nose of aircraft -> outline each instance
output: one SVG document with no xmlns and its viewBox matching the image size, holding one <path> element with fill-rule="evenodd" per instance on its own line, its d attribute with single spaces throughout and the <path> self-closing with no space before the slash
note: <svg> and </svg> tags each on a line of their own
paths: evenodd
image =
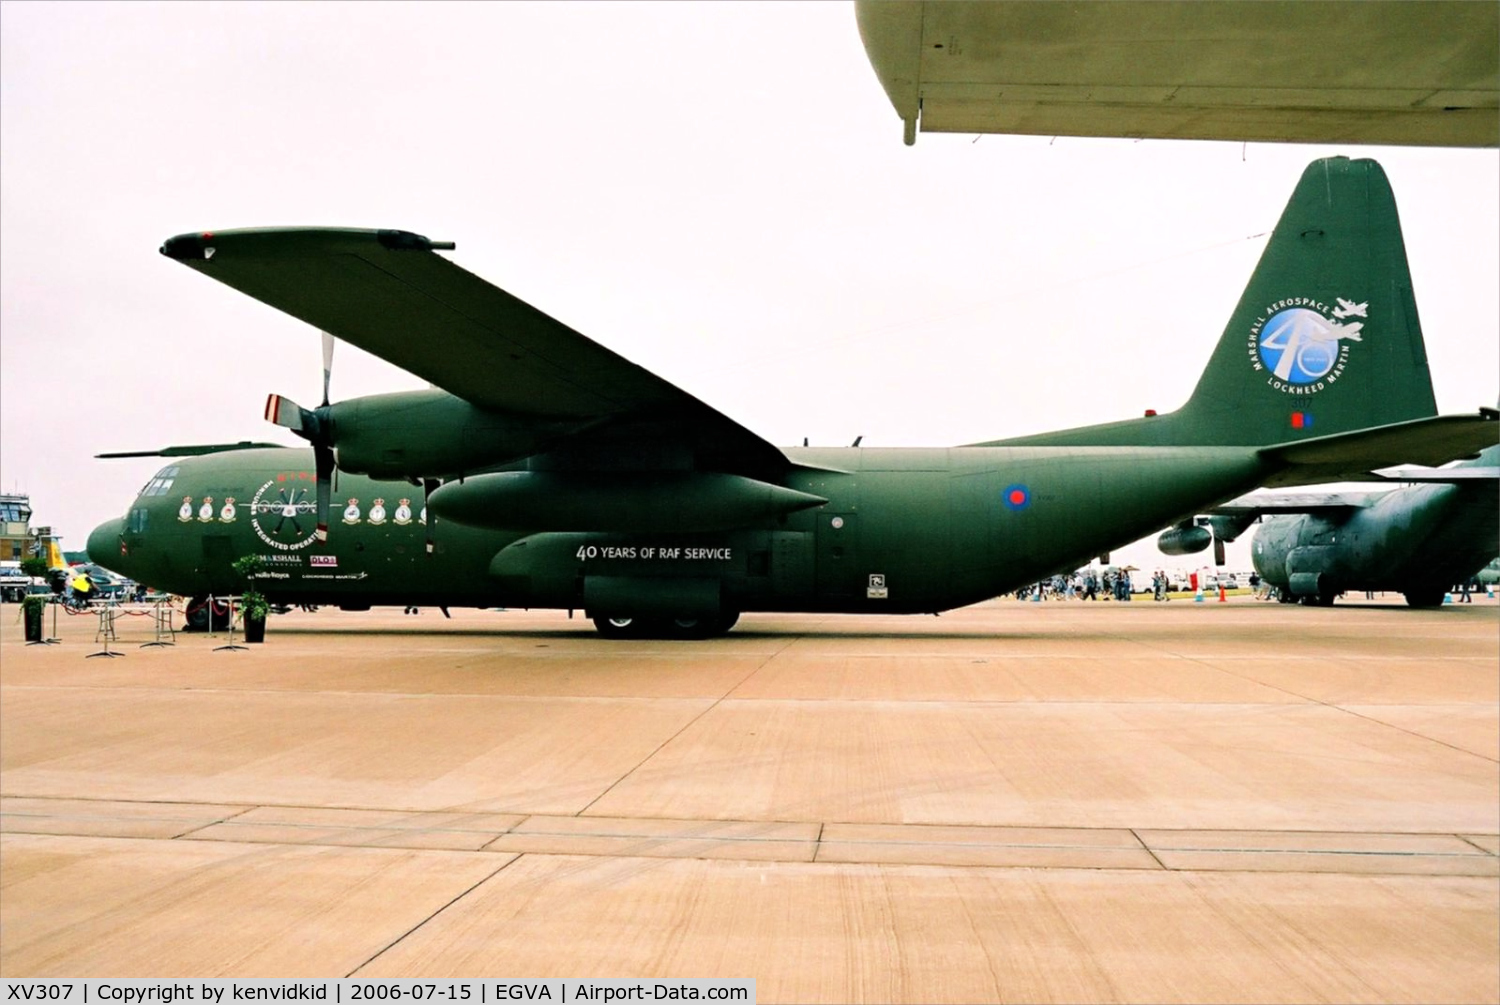
<svg viewBox="0 0 1500 1005">
<path fill-rule="evenodd" d="M 91 562 L 112 570 L 121 571 L 123 554 L 122 547 L 123 520 L 118 518 L 101 524 L 92 531 L 88 538 L 86 549 Z"/>
</svg>

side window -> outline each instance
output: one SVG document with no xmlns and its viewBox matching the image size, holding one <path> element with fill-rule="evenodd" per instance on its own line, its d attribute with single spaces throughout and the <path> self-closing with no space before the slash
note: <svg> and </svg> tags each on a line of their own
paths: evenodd
<svg viewBox="0 0 1500 1005">
<path fill-rule="evenodd" d="M 179 472 L 179 468 L 176 464 L 163 469 L 149 481 L 139 494 L 144 497 L 158 496 L 166 494 L 171 488 L 175 477 Z"/>
</svg>

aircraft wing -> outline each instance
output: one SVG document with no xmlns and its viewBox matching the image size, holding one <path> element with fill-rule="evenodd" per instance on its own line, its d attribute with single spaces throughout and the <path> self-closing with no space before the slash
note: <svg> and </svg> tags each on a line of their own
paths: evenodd
<svg viewBox="0 0 1500 1005">
<path fill-rule="evenodd" d="M 239 441 L 235 443 L 191 445 L 176 445 L 154 450 L 114 452 L 95 455 L 96 459 L 115 459 L 149 457 L 161 457 L 166 458 L 177 457 L 198 456 L 238 450 L 272 448 L 277 449 L 285 448 L 284 444 L 264 442 Z"/>
<path fill-rule="evenodd" d="M 1283 468 L 1265 482 L 1266 487 L 1282 487 L 1342 481 L 1381 480 L 1371 472 L 1390 467 L 1393 462 L 1436 466 L 1495 445 L 1500 434 L 1500 412 L 1486 408 L 1473 415 L 1452 415 L 1431 417 L 1267 447 L 1260 451 L 1261 456 Z"/>
<path fill-rule="evenodd" d="M 1252 518 L 1265 514 L 1316 513 L 1326 514 L 1337 511 L 1350 511 L 1371 506 L 1390 490 L 1376 492 L 1354 493 L 1329 492 L 1325 493 L 1291 493 L 1285 494 L 1258 492 L 1239 497 L 1205 511 L 1206 515 Z"/>
<path fill-rule="evenodd" d="M 790 463 L 776 447 L 670 383 L 435 253 L 454 247 L 406 231 L 323 228 L 267 228 L 186 234 L 167 239 L 160 253 L 380 357 L 479 407 L 502 413 L 575 421 L 589 428 L 627 424 L 639 435 L 689 439 L 701 460 L 707 454 L 718 469 L 753 475 L 782 470 Z"/>
<path fill-rule="evenodd" d="M 917 132 L 976 133 L 1488 147 L 1497 146 L 1497 7 L 1495 3 L 1405 2 L 1362 4 L 1082 0 L 1061 4 L 1016 0 L 858 0 L 854 10 L 867 57 L 903 124 L 905 143 L 914 143 Z"/>
</svg>

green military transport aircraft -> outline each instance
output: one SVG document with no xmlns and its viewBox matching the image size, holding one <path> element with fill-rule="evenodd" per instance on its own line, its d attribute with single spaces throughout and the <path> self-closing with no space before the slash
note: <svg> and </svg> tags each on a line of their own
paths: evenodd
<svg viewBox="0 0 1500 1005">
<path fill-rule="evenodd" d="M 1176 412 L 1016 439 L 937 449 L 777 448 L 695 398 L 434 253 L 448 247 L 401 230 L 269 229 L 186 234 L 167 240 L 161 253 L 431 381 L 431 389 L 371 396 L 306 409 L 273 395 L 266 414 L 311 441 L 312 449 L 229 449 L 176 458 L 150 481 L 124 517 L 95 529 L 88 550 L 100 563 L 158 588 L 196 597 L 235 589 L 230 561 L 246 553 L 264 555 L 269 572 L 257 586 L 275 603 L 581 608 L 606 636 L 720 634 L 744 611 L 933 613 L 983 600 L 1080 563 L 1258 487 L 1333 481 L 1399 463 L 1441 464 L 1496 442 L 1495 414 L 1437 417 L 1395 204 L 1384 172 L 1374 161 L 1336 158 L 1313 162 L 1299 183 L 1189 402 Z"/>
<path fill-rule="evenodd" d="M 1327 606 L 1345 591 L 1393 591 L 1403 593 L 1412 607 L 1440 606 L 1449 587 L 1473 579 L 1500 550 L 1500 446 L 1491 446 L 1473 461 L 1439 470 L 1395 470 L 1384 475 L 1410 485 L 1381 491 L 1293 494 L 1253 493 L 1212 509 L 1205 523 L 1175 528 L 1164 533 L 1159 543 L 1167 553 L 1182 554 L 1204 550 L 1210 542 L 1234 541 L 1253 521 L 1269 516 L 1253 535 L 1252 560 L 1259 575 L 1280 591 L 1281 600 Z"/>
</svg>

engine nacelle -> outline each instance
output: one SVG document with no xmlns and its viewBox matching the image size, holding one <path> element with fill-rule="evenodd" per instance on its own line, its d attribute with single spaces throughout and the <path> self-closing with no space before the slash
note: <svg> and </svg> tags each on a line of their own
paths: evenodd
<svg viewBox="0 0 1500 1005">
<path fill-rule="evenodd" d="M 439 518 L 477 527 L 561 532 L 582 531 L 605 533 L 691 533 L 729 530 L 752 525 L 826 503 L 821 497 L 742 476 L 709 472 L 616 473 L 612 472 L 518 471 L 482 475 L 443 485 L 429 496 L 428 507 Z"/>
<path fill-rule="evenodd" d="M 575 427 L 565 421 L 509 416 L 483 410 L 458 397 L 435 389 L 365 396 L 338 402 L 330 407 L 332 441 L 339 469 L 381 479 L 394 479 L 449 476 L 510 462 L 534 454 L 550 439 Z"/>
<path fill-rule="evenodd" d="M 1157 540 L 1157 546 L 1164 554 L 1178 556 L 1191 554 L 1203 551 L 1212 543 L 1213 535 L 1207 527 L 1193 526 L 1171 528 L 1160 535 Z"/>
</svg>

